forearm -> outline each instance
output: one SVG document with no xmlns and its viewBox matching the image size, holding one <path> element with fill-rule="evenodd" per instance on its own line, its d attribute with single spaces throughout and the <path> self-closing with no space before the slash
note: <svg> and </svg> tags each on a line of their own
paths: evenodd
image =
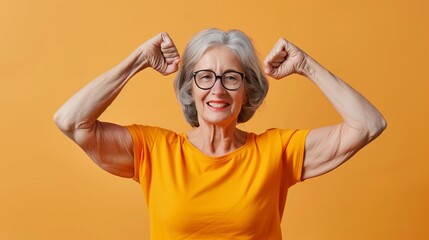
<svg viewBox="0 0 429 240">
<path fill-rule="evenodd" d="M 139 71 L 146 67 L 145 61 L 142 57 L 142 53 L 140 49 L 136 49 L 132 54 L 119 64 L 110 70 L 95 79 L 70 98 L 55 114 L 54 119 L 59 128 L 66 133 L 71 132 L 76 129 L 87 129 L 92 127 L 98 118 L 112 102 L 120 92 L 132 76 L 136 74 Z"/>
<path fill-rule="evenodd" d="M 371 140 L 380 134 L 386 126 L 385 120 L 379 111 L 364 97 L 346 83 L 331 73 L 309 56 L 304 67 L 303 74 L 313 81 L 320 89 L 332 104 L 343 119 L 345 124 L 355 129 L 361 130 L 366 132 L 368 136 L 368 140 Z"/>
</svg>

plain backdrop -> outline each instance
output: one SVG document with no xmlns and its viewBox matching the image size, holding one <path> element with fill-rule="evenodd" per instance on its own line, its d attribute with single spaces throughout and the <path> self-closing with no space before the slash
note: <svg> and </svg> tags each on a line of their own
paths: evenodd
<svg viewBox="0 0 429 240">
<path fill-rule="evenodd" d="M 251 37 L 260 56 L 264 58 L 279 37 L 284 37 L 303 49 L 328 69 L 339 76 L 367 97 L 384 114 L 389 126 L 382 135 L 340 168 L 323 176 L 295 185 L 290 190 L 282 224 L 284 239 L 322 239 L 429 239 L 429 157 L 428 152 L 429 92 L 429 8 L 426 0 L 355 0 L 245 1 L 223 0 L 214 1 L 168 0 L 159 1 L 59 0 L 0 0 L 0 209 L 0 239 L 149 239 L 148 214 L 139 185 L 131 180 L 119 178 L 102 171 L 71 141 L 57 129 L 52 119 L 55 112 L 70 96 L 100 74 L 117 64 L 139 45 L 161 31 L 169 32 L 181 53 L 190 37 L 202 29 L 216 27 L 223 30 L 240 29 Z M 301 76 L 292 76 L 278 81 L 270 79 L 270 90 L 266 100 L 250 122 L 239 125 L 241 129 L 258 133 L 270 128 L 312 128 L 338 123 L 340 118 L 325 98 L 311 82 Z M 100 119 L 121 124 L 137 123 L 158 126 L 181 132 L 189 130 L 173 91 L 173 75 L 164 77 L 152 70 L 147 70 L 135 76 Z"/>
</svg>

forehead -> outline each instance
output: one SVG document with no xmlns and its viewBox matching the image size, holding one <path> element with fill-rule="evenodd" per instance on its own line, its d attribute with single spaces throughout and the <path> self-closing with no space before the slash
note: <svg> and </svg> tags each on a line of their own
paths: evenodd
<svg viewBox="0 0 429 240">
<path fill-rule="evenodd" d="M 215 46 L 217 47 L 210 48 L 205 52 L 195 66 L 195 69 L 202 69 L 221 70 L 232 69 L 239 70 L 243 70 L 238 56 L 230 49 L 224 46 Z"/>
</svg>

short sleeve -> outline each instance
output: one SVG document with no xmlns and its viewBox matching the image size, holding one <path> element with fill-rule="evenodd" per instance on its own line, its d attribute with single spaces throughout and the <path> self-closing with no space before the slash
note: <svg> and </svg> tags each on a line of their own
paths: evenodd
<svg viewBox="0 0 429 240">
<path fill-rule="evenodd" d="M 130 125 L 126 127 L 130 133 L 133 141 L 134 168 L 134 174 L 133 179 L 138 182 L 141 182 L 141 177 L 145 176 L 145 175 L 149 174 L 150 169 L 148 169 L 150 160 L 151 152 L 152 147 L 153 147 L 156 136 L 159 130 L 158 128 L 139 125 Z"/>
<path fill-rule="evenodd" d="M 284 152 L 283 156 L 283 160 L 285 164 L 287 177 L 289 181 L 289 187 L 302 180 L 302 173 L 304 160 L 305 156 L 305 143 L 309 130 L 295 130 L 291 131 L 289 130 L 287 131 L 282 131 L 281 136 L 282 134 L 282 140 Z"/>
</svg>

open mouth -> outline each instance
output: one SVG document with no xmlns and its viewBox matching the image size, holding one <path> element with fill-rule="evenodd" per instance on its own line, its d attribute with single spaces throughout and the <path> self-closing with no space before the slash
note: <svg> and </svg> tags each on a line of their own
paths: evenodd
<svg viewBox="0 0 429 240">
<path fill-rule="evenodd" d="M 229 106 L 230 105 L 229 103 L 221 102 L 207 102 L 207 105 L 214 108 L 225 108 Z"/>
</svg>

